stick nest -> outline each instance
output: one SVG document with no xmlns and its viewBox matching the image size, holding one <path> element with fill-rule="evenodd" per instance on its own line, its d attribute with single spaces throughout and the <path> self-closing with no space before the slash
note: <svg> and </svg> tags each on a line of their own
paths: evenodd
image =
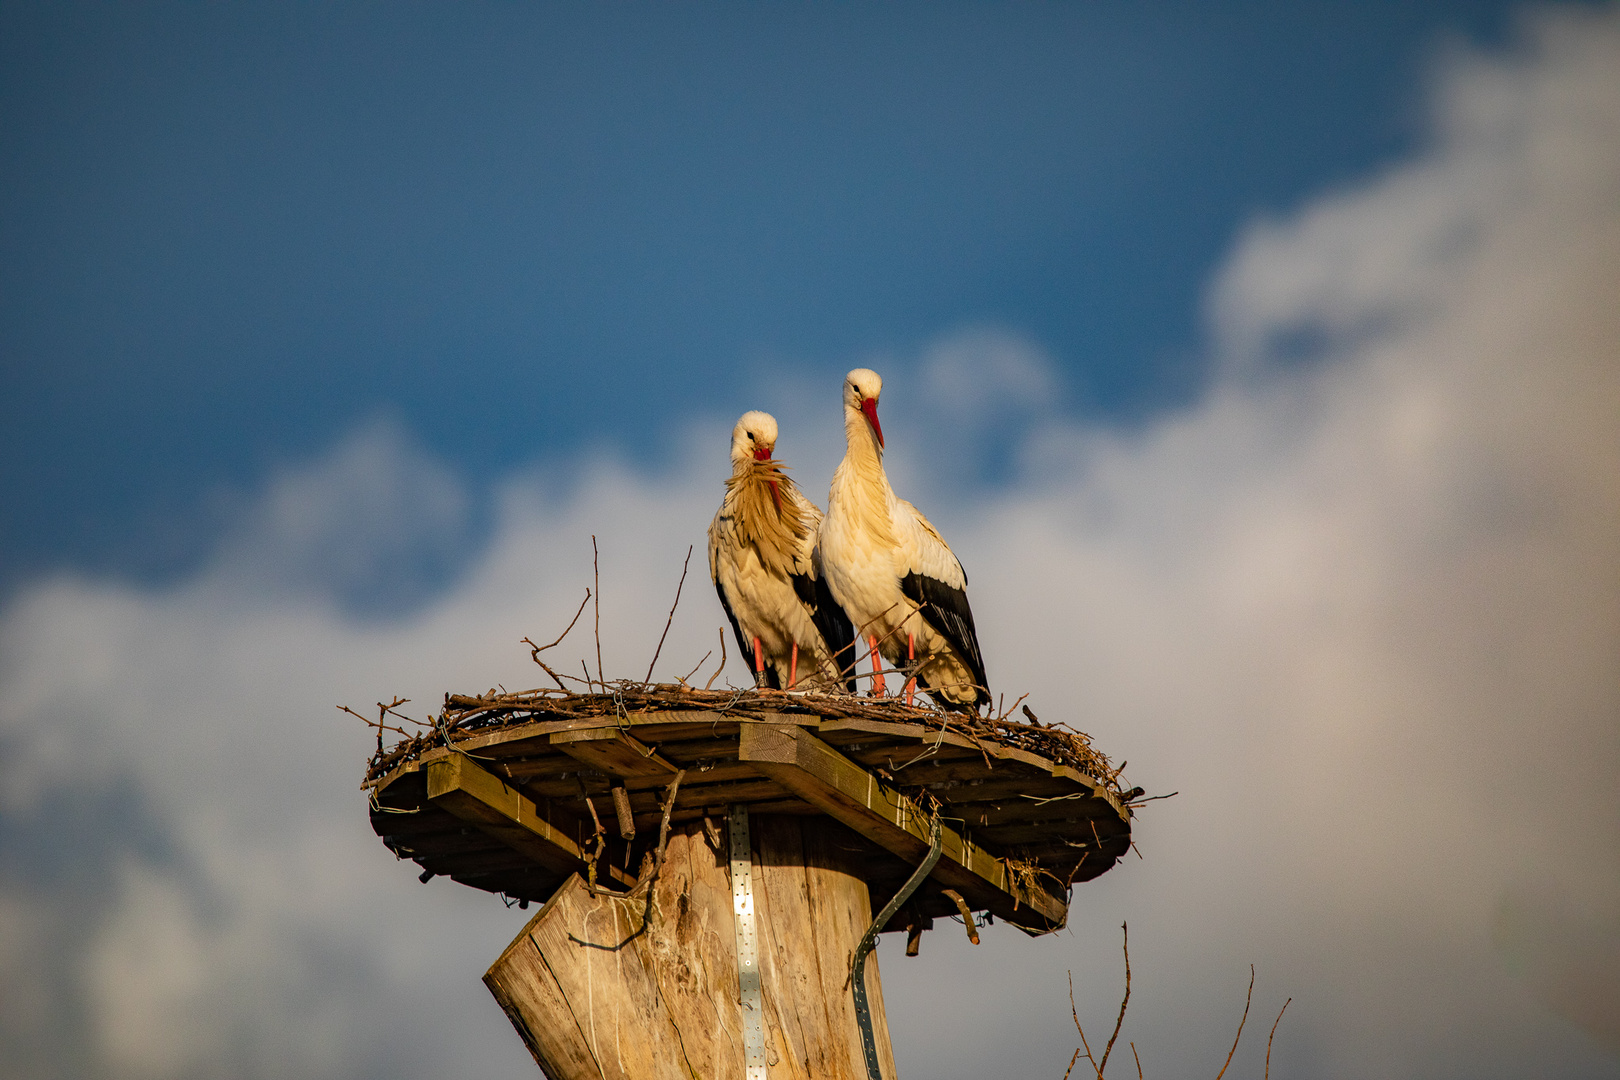
<svg viewBox="0 0 1620 1080">
<path fill-rule="evenodd" d="M 550 688 L 504 694 L 493 689 L 478 695 L 446 694 L 442 712 L 421 732 L 386 748 L 380 746 L 369 762 L 365 780 L 368 785 L 428 751 L 496 730 L 537 722 L 567 720 L 641 712 L 707 710 L 726 715 L 765 720 L 776 714 L 813 715 L 823 719 L 860 719 L 916 725 L 936 731 L 949 730 L 986 744 L 1018 748 L 1073 768 L 1099 782 L 1126 802 L 1118 768 L 1092 746 L 1090 736 L 1062 723 L 1041 725 L 1026 707 L 1027 722 L 1007 715 L 974 715 L 906 704 L 901 698 L 872 698 L 846 694 L 791 692 L 767 689 L 705 690 L 683 684 L 609 682 L 607 692 L 577 693 Z"/>
</svg>

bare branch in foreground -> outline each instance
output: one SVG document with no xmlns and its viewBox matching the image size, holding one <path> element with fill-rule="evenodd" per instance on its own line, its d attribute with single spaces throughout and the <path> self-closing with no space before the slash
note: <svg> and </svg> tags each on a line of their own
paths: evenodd
<svg viewBox="0 0 1620 1080">
<path fill-rule="evenodd" d="M 1229 1065 L 1240 1039 L 1252 999 L 1252 992 L 1254 980 L 1254 968 L 1251 964 L 1251 977 L 1244 1012 L 1232 1048 L 1229 1052 L 1228 1057 L 1216 1079 L 1220 1080 Z"/>
<path fill-rule="evenodd" d="M 1269 1080 L 1269 1061 L 1271 1053 L 1272 1040 L 1274 1039 L 1275 1032 L 1284 1012 L 1291 1002 L 1291 997 L 1286 1000 L 1275 1021 L 1268 1037 L 1264 1076 L 1264 1080 Z"/>
<path fill-rule="evenodd" d="M 1102 1061 L 1097 1067 L 1098 1076 L 1101 1077 L 1121 1028 L 1130 996 L 1131 984 L 1131 973 L 1128 949 L 1128 924 L 1122 923 L 1122 932 L 1124 936 L 1125 980 L 1125 990 L 1115 1028 L 1106 1046 Z"/>
<path fill-rule="evenodd" d="M 1077 1048 L 1064 1075 L 1064 1080 L 1068 1080 L 1074 1066 L 1083 1050 L 1098 1079 L 1101 1080 L 1102 1074 L 1090 1050 L 1088 1041 L 1078 1018 L 1077 1011 L 1073 997 L 1072 970 L 1069 974 L 1069 993 L 1071 1004 L 1071 1013 L 1082 1043 L 1083 1048 Z"/>
</svg>

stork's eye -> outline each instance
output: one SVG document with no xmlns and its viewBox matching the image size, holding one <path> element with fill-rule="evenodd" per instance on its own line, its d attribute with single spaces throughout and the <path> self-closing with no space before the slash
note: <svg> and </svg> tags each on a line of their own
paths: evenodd
<svg viewBox="0 0 1620 1080">
<path fill-rule="evenodd" d="M 750 441 L 754 441 L 756 436 L 751 432 L 747 432 L 746 435 Z"/>
</svg>

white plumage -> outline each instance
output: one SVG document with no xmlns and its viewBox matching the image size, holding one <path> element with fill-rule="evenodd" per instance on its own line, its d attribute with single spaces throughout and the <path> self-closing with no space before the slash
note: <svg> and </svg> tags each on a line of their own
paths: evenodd
<svg viewBox="0 0 1620 1080">
<path fill-rule="evenodd" d="M 803 496 L 771 457 L 779 433 L 773 416 L 752 410 L 741 417 L 733 431 L 731 451 L 732 472 L 722 504 L 708 531 L 711 576 L 744 655 L 759 684 L 775 688 L 830 689 L 842 686 L 853 691 L 853 632 L 848 618 L 833 600 L 821 575 L 816 540 L 822 512 Z"/>
<path fill-rule="evenodd" d="M 823 571 L 832 596 L 852 620 L 857 641 L 898 667 L 914 667 L 918 681 L 944 708 L 973 709 L 990 700 L 983 663 L 966 594 L 967 579 L 960 563 L 931 524 L 909 503 L 895 496 L 882 466 L 883 438 L 876 411 L 882 379 L 869 369 L 855 369 L 846 378 L 843 390 L 847 453 L 834 475 L 820 537 Z M 883 691 L 882 675 L 874 677 L 875 692 Z"/>
</svg>

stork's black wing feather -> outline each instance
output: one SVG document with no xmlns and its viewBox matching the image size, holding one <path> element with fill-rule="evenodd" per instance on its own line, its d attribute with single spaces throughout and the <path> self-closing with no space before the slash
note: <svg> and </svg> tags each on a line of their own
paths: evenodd
<svg viewBox="0 0 1620 1080">
<path fill-rule="evenodd" d="M 900 581 L 903 594 L 918 606 L 920 613 L 933 629 L 946 639 L 972 674 L 974 681 L 980 689 L 978 695 L 980 701 L 989 701 L 987 679 L 970 607 L 964 590 L 953 587 L 935 578 L 911 572 Z"/>
<path fill-rule="evenodd" d="M 717 581 L 716 590 L 724 611 L 733 628 L 745 666 L 753 671 L 754 659 L 752 642 L 745 635 L 741 629 L 727 596 L 724 587 Z M 780 682 L 773 665 L 767 665 L 764 673 L 766 684 L 772 689 L 780 689 Z M 759 681 L 756 675 L 756 686 Z"/>
<path fill-rule="evenodd" d="M 840 681 L 850 693 L 855 693 L 855 636 L 852 622 L 839 604 L 834 600 L 824 578 L 795 573 L 791 579 L 796 595 L 809 611 L 815 626 L 822 636 L 834 663 L 843 676 Z"/>
</svg>

